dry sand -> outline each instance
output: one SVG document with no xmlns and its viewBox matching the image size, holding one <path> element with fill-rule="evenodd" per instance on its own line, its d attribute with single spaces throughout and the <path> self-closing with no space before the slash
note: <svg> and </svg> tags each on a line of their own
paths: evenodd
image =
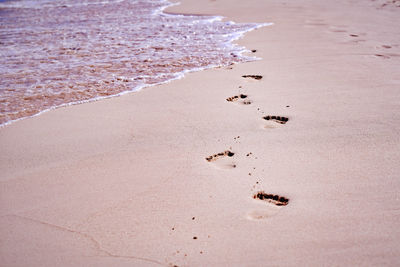
<svg viewBox="0 0 400 267">
<path fill-rule="evenodd" d="M 264 60 L 189 74 L 184 79 L 117 98 L 59 109 L 0 128 L 0 239 L 0 266 L 152 266 L 163 265 L 198 266 L 395 266 L 400 264 L 400 60 L 400 14 L 399 1 L 382 6 L 386 1 L 311 1 L 253 0 L 247 1 L 215 0 L 185 0 L 182 5 L 170 8 L 170 12 L 219 14 L 237 22 L 272 22 L 276 24 L 249 33 L 240 42 Z M 252 197 L 262 189 L 266 193 L 289 198 L 288 205 L 278 206 Z M 243 93 L 252 104 L 244 105 L 242 101 L 229 102 L 224 99 Z M 284 124 L 261 118 L 268 115 L 286 116 L 290 120 Z M 222 156 L 207 162 L 206 157 L 227 150 L 234 152 L 233 157 Z M 247 74 L 264 76 L 261 80 L 240 77 Z"/>
</svg>

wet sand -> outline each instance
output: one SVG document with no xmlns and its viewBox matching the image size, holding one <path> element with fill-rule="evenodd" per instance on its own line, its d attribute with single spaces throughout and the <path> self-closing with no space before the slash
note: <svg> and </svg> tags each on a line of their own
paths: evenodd
<svg viewBox="0 0 400 267">
<path fill-rule="evenodd" d="M 400 42 L 398 25 L 400 20 L 398 3 L 379 1 L 302 1 L 290 2 L 274 1 L 184 0 L 182 5 L 171 8 L 167 12 L 218 14 L 238 22 L 272 22 L 276 24 L 248 33 L 240 42 L 263 60 L 189 74 L 183 79 L 112 99 L 62 108 L 0 128 L 0 238 L 0 260 L 4 266 L 292 266 L 383 266 L 399 265 L 400 227 Z"/>
</svg>

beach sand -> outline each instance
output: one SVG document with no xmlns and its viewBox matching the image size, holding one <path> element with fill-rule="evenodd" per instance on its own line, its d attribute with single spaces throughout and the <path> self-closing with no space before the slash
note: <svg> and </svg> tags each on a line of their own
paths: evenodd
<svg viewBox="0 0 400 267">
<path fill-rule="evenodd" d="M 0 261 L 2 266 L 334 266 L 398 266 L 400 262 L 400 68 L 399 2 L 374 1 L 320 1 L 306 0 L 292 1 L 184 0 L 181 5 L 168 8 L 168 12 L 222 15 L 236 22 L 274 22 L 273 26 L 264 27 L 247 34 L 238 43 L 256 51 L 253 55 L 263 60 L 188 74 L 183 79 L 115 98 L 57 109 L 32 118 L 19 121 L 0 129 Z M 261 75 L 263 79 L 243 78 L 242 75 Z M 258 192 L 265 192 L 264 199 L 257 199 Z M 237 101 L 225 100 L 236 95 Z"/>
</svg>

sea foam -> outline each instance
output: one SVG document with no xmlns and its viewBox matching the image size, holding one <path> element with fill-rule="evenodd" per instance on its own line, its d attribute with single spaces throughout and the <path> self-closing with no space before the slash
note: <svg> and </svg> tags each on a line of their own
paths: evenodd
<svg viewBox="0 0 400 267">
<path fill-rule="evenodd" d="M 248 50 L 233 43 L 245 33 L 270 24 L 246 23 L 235 23 L 218 16 L 176 15 L 162 12 L 173 3 L 163 0 L 22 0 L 0 2 L 0 124 L 5 125 L 13 121 L 38 114 L 57 107 L 86 102 L 123 94 L 183 77 L 188 72 L 253 60 L 257 59 L 243 54 Z"/>
</svg>

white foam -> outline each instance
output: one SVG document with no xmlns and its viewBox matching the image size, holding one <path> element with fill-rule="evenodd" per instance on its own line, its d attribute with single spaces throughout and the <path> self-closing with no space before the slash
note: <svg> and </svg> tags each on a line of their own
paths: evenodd
<svg viewBox="0 0 400 267">
<path fill-rule="evenodd" d="M 56 0 L 51 2 L 41 1 L 40 8 L 45 10 L 46 14 L 53 14 L 61 24 L 54 28 L 51 17 L 41 17 L 41 10 L 31 13 L 33 18 L 27 17 L 28 22 L 11 21 L 9 25 L 0 26 L 0 34 L 8 34 L 0 60 L 0 75 L 12 78 L 0 80 L 0 98 L 13 97 L 12 93 L 2 94 L 2 89 L 17 88 L 22 96 L 34 97 L 43 94 L 58 94 L 82 91 L 84 97 L 93 94 L 90 99 L 75 99 L 65 104 L 62 97 L 49 106 L 46 102 L 35 116 L 56 108 L 95 101 L 138 91 L 146 87 L 162 84 L 184 77 L 186 73 L 259 59 L 253 56 L 243 55 L 250 51 L 234 43 L 246 33 L 261 27 L 272 25 L 272 23 L 236 23 L 231 21 L 223 22 L 224 17 L 217 16 L 184 15 L 163 13 L 166 8 L 178 4 L 163 0 L 145 0 L 125 1 L 119 0 L 82 2 L 77 0 Z M 29 6 L 35 1 L 23 0 L 11 4 L 7 2 L 9 8 Z M 69 13 L 60 7 L 64 4 L 72 6 L 81 13 Z M 111 95 L 98 96 L 98 84 L 105 90 L 110 90 Z M 84 15 L 94 8 L 101 16 L 93 17 Z M 27 85 L 25 88 L 12 84 L 25 79 Z M 0 125 L 4 126 L 23 118 L 19 118 Z M 28 19 L 37 20 L 36 24 L 30 23 Z M 19 110 L 10 110 L 8 114 L 14 113 Z M 38 60 L 46 63 L 37 65 Z M 0 102 L 0 109 L 6 110 L 1 106 L 4 102 Z M 77 24 L 81 19 L 85 24 Z M 94 4 L 107 5 L 99 7 Z M 50 4 L 52 9 L 46 10 Z M 21 36 L 28 40 L 20 40 Z M 14 103 L 20 103 L 15 98 Z M 39 16 L 39 21 L 34 17 Z"/>
</svg>

